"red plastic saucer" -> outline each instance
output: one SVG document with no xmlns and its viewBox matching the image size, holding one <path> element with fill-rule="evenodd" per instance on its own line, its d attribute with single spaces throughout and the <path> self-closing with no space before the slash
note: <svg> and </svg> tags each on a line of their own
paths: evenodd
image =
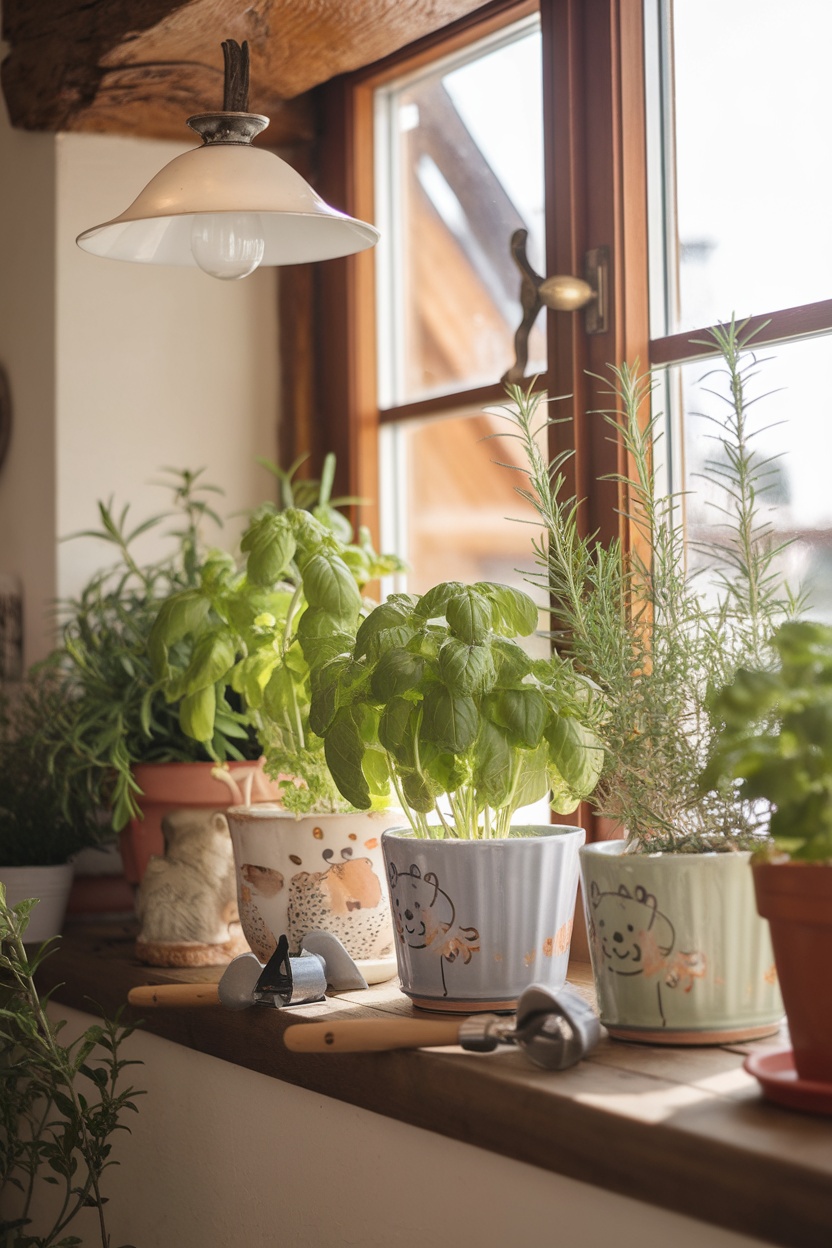
<svg viewBox="0 0 832 1248">
<path fill-rule="evenodd" d="M 790 1108 L 810 1113 L 832 1115 L 832 1085 L 798 1078 L 795 1068 L 792 1048 L 786 1047 L 766 1050 L 748 1055 L 744 1062 L 744 1069 L 758 1080 L 767 1099 Z"/>
</svg>

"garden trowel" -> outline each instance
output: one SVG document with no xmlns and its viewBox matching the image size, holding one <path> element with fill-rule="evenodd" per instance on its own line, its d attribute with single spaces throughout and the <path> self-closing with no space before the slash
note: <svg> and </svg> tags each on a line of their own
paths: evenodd
<svg viewBox="0 0 832 1248">
<path fill-rule="evenodd" d="M 258 1004 L 274 1008 L 311 1003 L 323 999 L 328 987 L 335 991 L 367 989 L 366 980 L 340 941 L 330 933 L 316 929 L 303 936 L 300 955 L 290 957 L 287 936 L 281 935 L 276 950 L 265 966 L 251 953 L 241 955 L 230 962 L 218 983 L 190 983 L 140 986 L 129 990 L 128 1003 L 144 1008 L 155 1006 L 193 1006 L 219 1004 L 237 1012 Z"/>
<path fill-rule="evenodd" d="M 286 1047 L 296 1052 L 318 1053 L 323 1052 L 348 1053 L 456 1045 L 470 1051 L 489 1052 L 502 1045 L 516 1045 L 535 1065 L 552 1070 L 564 1070 L 575 1064 L 593 1049 L 600 1037 L 600 1024 L 594 1010 L 568 985 L 556 992 L 539 985 L 531 985 L 519 997 L 516 1021 L 492 1014 L 473 1015 L 460 1021 L 444 1019 L 334 1020 L 330 1022 L 296 1024 L 286 1029 L 283 1039 Z"/>
</svg>

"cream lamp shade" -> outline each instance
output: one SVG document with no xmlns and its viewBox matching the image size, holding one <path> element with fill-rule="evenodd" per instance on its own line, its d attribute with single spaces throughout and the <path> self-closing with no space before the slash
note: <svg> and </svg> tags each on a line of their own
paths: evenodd
<svg viewBox="0 0 832 1248">
<path fill-rule="evenodd" d="M 191 117 L 187 124 L 202 136 L 203 146 L 181 154 L 161 169 L 121 215 L 82 232 L 76 240 L 81 249 L 105 258 L 161 265 L 198 266 L 216 278 L 242 278 L 260 265 L 280 265 L 318 261 L 352 254 L 373 246 L 380 236 L 374 226 L 353 218 L 328 205 L 292 167 L 274 153 L 251 145 L 251 140 L 268 125 L 268 118 L 247 112 L 244 107 Z M 243 75 L 245 101 L 248 91 L 248 48 L 226 40 L 226 104 L 234 94 L 233 72 Z"/>
</svg>

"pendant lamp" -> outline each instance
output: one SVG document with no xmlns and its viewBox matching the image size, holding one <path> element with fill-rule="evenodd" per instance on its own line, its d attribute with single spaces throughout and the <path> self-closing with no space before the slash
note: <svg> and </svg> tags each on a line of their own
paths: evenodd
<svg viewBox="0 0 832 1248">
<path fill-rule="evenodd" d="M 252 140 L 270 124 L 266 117 L 248 112 L 249 64 L 248 44 L 227 40 L 222 44 L 225 60 L 224 111 L 193 116 L 186 123 L 202 137 L 202 146 L 181 154 L 164 167 L 120 216 L 84 231 L 76 240 L 81 249 L 102 257 L 151 264 L 198 266 L 213 277 L 229 280 L 245 277 L 261 264 L 272 266 L 317 261 L 348 255 L 372 247 L 378 240 L 378 230 L 327 205 L 292 167 L 269 150 L 252 147 Z"/>
</svg>

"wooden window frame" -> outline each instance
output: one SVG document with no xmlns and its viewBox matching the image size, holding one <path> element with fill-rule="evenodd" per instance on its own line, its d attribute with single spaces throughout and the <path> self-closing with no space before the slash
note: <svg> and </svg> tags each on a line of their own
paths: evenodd
<svg viewBox="0 0 832 1248">
<path fill-rule="evenodd" d="M 568 444 L 576 450 L 570 465 L 576 495 L 586 500 L 583 523 L 604 538 L 623 533 L 621 487 L 598 480 L 625 467 L 604 423 L 584 414 L 611 405 L 606 382 L 597 380 L 613 363 L 648 359 L 647 205 L 644 115 L 643 12 L 640 0 L 494 0 L 468 17 L 364 70 L 332 80 L 317 93 L 323 125 L 317 156 L 317 184 L 325 198 L 362 219 L 373 220 L 373 90 L 418 63 L 427 64 L 539 9 L 544 61 L 544 112 L 548 271 L 582 274 L 585 251 L 597 246 L 609 246 L 612 271 L 610 321 L 607 333 L 588 338 L 581 314 L 548 314 L 549 374 L 542 380 L 552 395 L 570 396 L 558 405 L 558 415 L 569 419 L 553 428 L 553 452 Z M 284 463 L 307 451 L 313 468 L 328 449 L 337 453 L 339 490 L 371 500 L 378 496 L 378 430 L 386 420 L 419 418 L 436 410 L 431 400 L 380 412 L 376 389 L 374 252 L 320 265 L 283 270 L 280 283 L 284 418 L 281 445 Z M 453 396 L 459 406 L 503 401 L 502 386 L 495 385 Z M 377 533 L 376 508 L 359 506 L 355 519 Z"/>
</svg>

